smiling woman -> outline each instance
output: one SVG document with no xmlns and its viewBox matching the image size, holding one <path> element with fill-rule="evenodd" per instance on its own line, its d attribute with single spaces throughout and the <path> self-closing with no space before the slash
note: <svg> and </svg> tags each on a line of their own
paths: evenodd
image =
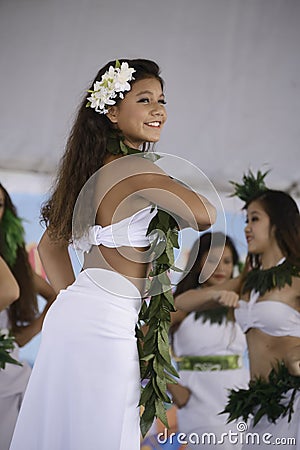
<svg viewBox="0 0 300 450">
<path fill-rule="evenodd" d="M 165 101 L 161 83 L 156 79 L 150 79 L 141 80 L 134 85 L 131 91 L 127 94 L 125 99 L 121 102 L 119 107 L 113 105 L 107 114 L 112 123 L 117 124 L 120 131 L 126 129 L 126 140 L 128 145 L 134 148 L 138 148 L 145 142 L 157 142 L 160 138 L 160 134 L 163 126 L 167 118 L 165 107 Z"/>
<path fill-rule="evenodd" d="M 175 218 L 183 219 L 184 223 L 200 230 L 206 229 L 215 221 L 216 213 L 214 206 L 204 197 L 172 179 L 147 156 L 146 150 L 159 139 L 167 117 L 165 108 L 164 85 L 157 64 L 146 59 L 112 61 L 101 68 L 81 104 L 66 149 L 51 197 L 41 211 L 47 227 L 39 245 L 39 252 L 48 277 L 59 296 L 45 319 L 41 344 L 13 439 L 11 450 L 80 450 L 85 449 L 138 450 L 140 446 L 139 404 L 145 405 L 143 434 L 148 429 L 154 416 L 160 415 L 164 418 L 164 399 L 168 399 L 166 393 L 165 366 L 170 373 L 173 369 L 168 358 L 168 311 L 173 308 L 167 273 L 178 226 Z M 147 362 L 141 360 L 141 370 L 151 378 L 140 401 L 140 372 L 136 333 L 139 312 L 143 313 L 144 320 L 150 322 L 148 334 L 139 350 L 147 354 Z M 68 252 L 70 242 L 83 252 L 83 268 L 76 281 Z M 154 281 L 155 313 L 151 316 L 142 300 L 146 295 L 146 283 L 152 267 L 151 277 Z M 160 241 L 160 234 L 147 235 L 153 224 L 158 225 L 163 222 L 165 234 Z M 161 252 L 156 251 L 167 241 L 166 259 L 160 260 Z M 169 287 L 167 291 L 155 289 L 157 285 Z"/>
</svg>

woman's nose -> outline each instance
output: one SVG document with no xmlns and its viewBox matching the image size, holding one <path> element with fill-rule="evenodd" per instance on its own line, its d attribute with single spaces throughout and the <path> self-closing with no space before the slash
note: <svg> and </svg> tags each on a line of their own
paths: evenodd
<svg viewBox="0 0 300 450">
<path fill-rule="evenodd" d="M 163 105 L 159 103 L 158 103 L 154 105 L 152 110 L 152 114 L 158 116 L 162 116 L 166 115 L 166 113 Z"/>
</svg>

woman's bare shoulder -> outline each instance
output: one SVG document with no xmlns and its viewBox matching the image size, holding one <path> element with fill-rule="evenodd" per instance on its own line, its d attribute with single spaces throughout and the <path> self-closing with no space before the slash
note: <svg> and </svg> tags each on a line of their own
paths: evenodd
<svg viewBox="0 0 300 450">
<path fill-rule="evenodd" d="M 150 154 L 144 153 L 140 153 L 142 154 L 132 155 L 127 156 L 124 158 L 120 158 L 120 162 L 130 170 L 136 171 L 137 175 L 141 170 L 141 173 L 156 173 L 165 174 L 165 172 L 157 165 L 155 157 Z"/>
</svg>

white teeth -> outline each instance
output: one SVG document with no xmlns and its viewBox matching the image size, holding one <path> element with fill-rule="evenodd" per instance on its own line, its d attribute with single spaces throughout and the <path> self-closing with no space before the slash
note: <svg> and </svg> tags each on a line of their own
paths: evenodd
<svg viewBox="0 0 300 450">
<path fill-rule="evenodd" d="M 159 127 L 160 126 L 160 122 L 149 122 L 151 123 L 147 123 L 147 125 L 155 127 Z"/>
</svg>

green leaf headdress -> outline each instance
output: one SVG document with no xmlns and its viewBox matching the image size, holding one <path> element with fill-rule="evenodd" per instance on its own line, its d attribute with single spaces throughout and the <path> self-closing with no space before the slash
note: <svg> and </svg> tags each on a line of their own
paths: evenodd
<svg viewBox="0 0 300 450">
<path fill-rule="evenodd" d="M 16 261 L 17 255 L 17 251 L 20 246 L 24 245 L 24 230 L 21 219 L 14 215 L 10 209 L 6 208 L 2 219 L 0 223 L 0 228 L 3 234 L 4 240 L 3 257 L 4 259 L 10 267 L 13 267 Z"/>
<path fill-rule="evenodd" d="M 267 186 L 265 184 L 264 179 L 266 175 L 267 175 L 269 171 L 263 173 L 260 171 L 258 171 L 256 177 L 250 169 L 248 173 L 243 175 L 243 184 L 240 184 L 233 181 L 229 182 L 234 186 L 235 190 L 231 196 L 236 196 L 238 197 L 247 204 L 252 200 L 268 190 Z"/>
</svg>

